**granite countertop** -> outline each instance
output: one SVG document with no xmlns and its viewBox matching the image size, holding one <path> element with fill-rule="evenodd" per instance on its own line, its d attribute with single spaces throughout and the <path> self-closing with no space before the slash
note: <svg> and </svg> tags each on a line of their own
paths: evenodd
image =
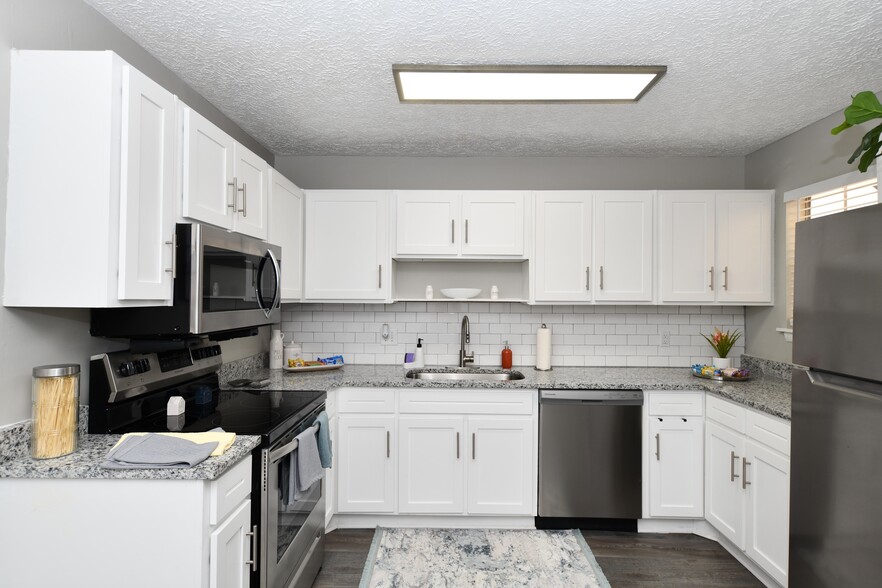
<svg viewBox="0 0 882 588">
<path fill-rule="evenodd" d="M 769 376 L 758 375 L 745 382 L 717 382 L 693 377 L 689 368 L 559 367 L 544 373 L 529 367 L 514 367 L 524 375 L 526 379 L 509 381 L 447 381 L 406 379 L 403 367 L 387 365 L 347 365 L 337 370 L 314 372 L 286 372 L 281 370 L 258 369 L 243 375 L 254 380 L 271 379 L 267 389 L 286 391 L 307 390 L 327 391 L 336 388 L 378 387 L 405 388 L 553 389 L 629 389 L 656 390 L 691 390 L 706 391 L 774 416 L 791 420 L 791 389 L 789 381 Z M 225 384 L 224 389 L 234 389 Z"/>
<path fill-rule="evenodd" d="M 23 440 L 23 450 L 19 450 L 17 455 L 10 455 L 0 461 L 0 478 L 82 479 L 143 479 L 170 480 L 214 480 L 252 452 L 261 442 L 260 436 L 247 436 L 237 435 L 235 442 L 222 456 L 209 458 L 192 468 L 113 470 L 100 467 L 105 455 L 121 436 L 105 434 L 82 434 L 79 439 L 79 447 L 74 453 L 56 458 L 39 460 L 31 458 L 27 452 L 27 439 Z"/>
</svg>

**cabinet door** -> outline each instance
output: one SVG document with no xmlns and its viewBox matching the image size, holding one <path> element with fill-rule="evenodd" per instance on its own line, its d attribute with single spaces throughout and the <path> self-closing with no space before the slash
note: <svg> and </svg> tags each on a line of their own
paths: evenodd
<svg viewBox="0 0 882 588">
<path fill-rule="evenodd" d="M 757 192 L 732 192 L 718 193 L 716 202 L 717 264 L 717 298 L 718 302 L 741 303 L 770 303 L 772 299 L 772 229 L 773 199 L 769 191 Z"/>
<path fill-rule="evenodd" d="M 714 265 L 715 192 L 693 191 L 659 192 L 660 221 L 659 226 L 660 266 L 659 271 L 661 302 L 714 302 L 714 293 Z"/>
<path fill-rule="evenodd" d="M 251 567 L 245 563 L 257 555 L 250 552 L 251 546 L 250 536 L 245 534 L 251 532 L 251 500 L 245 500 L 229 517 L 222 522 L 211 532 L 209 540 L 210 547 L 209 564 L 209 588 L 247 588 L 250 584 L 250 573 Z"/>
<path fill-rule="evenodd" d="M 582 191 L 551 191 L 536 193 L 536 230 L 535 281 L 534 299 L 538 302 L 555 301 L 586 302 L 591 300 L 592 216 L 592 193 Z"/>
<path fill-rule="evenodd" d="M 460 219 L 460 193 L 451 191 L 397 191 L 396 196 L 396 252 L 400 255 L 458 255 L 461 241 L 458 237 Z"/>
<path fill-rule="evenodd" d="M 268 164 L 258 156 L 240 144 L 234 143 L 235 212 L 232 229 L 236 232 L 248 235 L 263 240 L 267 238 L 267 218 Z"/>
<path fill-rule="evenodd" d="M 649 475 L 650 517 L 682 517 L 701 518 L 704 513 L 703 444 L 703 417 L 686 417 L 666 416 L 664 417 L 650 417 L 649 434 Z"/>
<path fill-rule="evenodd" d="M 745 494 L 742 489 L 741 466 L 741 459 L 744 455 L 744 439 L 739 435 L 712 422 L 706 422 L 705 445 L 705 517 L 717 530 L 731 541 L 740 549 L 744 549 Z"/>
<path fill-rule="evenodd" d="M 755 442 L 747 441 L 745 455 L 747 462 L 744 472 L 746 476 L 747 497 L 746 554 L 782 585 L 787 586 L 789 543 L 790 462 L 787 458 Z"/>
<path fill-rule="evenodd" d="M 347 191 L 306 192 L 305 292 L 308 300 L 385 300 L 390 276 L 387 259 L 387 191 Z"/>
<path fill-rule="evenodd" d="M 121 72 L 123 77 L 121 157 L 120 164 L 120 224 L 118 297 L 122 300 L 170 300 L 172 295 L 172 280 L 173 240 L 175 229 L 175 133 L 176 99 L 172 94 L 130 66 L 124 65 Z"/>
<path fill-rule="evenodd" d="M 462 513 L 464 509 L 463 493 L 464 452 L 463 417 L 457 416 L 401 416 L 399 420 L 399 513 L 435 514 L 444 513 Z"/>
<path fill-rule="evenodd" d="M 295 185 L 277 171 L 269 169 L 269 192 L 267 241 L 282 247 L 281 272 L 281 302 L 299 302 L 302 295 L 303 233 L 303 192 Z"/>
<path fill-rule="evenodd" d="M 233 196 L 233 158 L 234 140 L 203 117 L 188 107 L 183 107 L 184 136 L 183 157 L 183 196 L 182 213 L 185 217 L 215 225 L 224 228 L 231 228 L 235 200 Z"/>
<path fill-rule="evenodd" d="M 599 301 L 652 301 L 653 191 L 609 191 L 595 193 L 594 206 L 595 266 L 593 279 L 595 299 Z"/>
<path fill-rule="evenodd" d="M 394 511 L 394 482 L 395 478 L 394 457 L 395 440 L 394 435 L 394 416 L 370 416 L 340 415 L 338 420 L 339 456 L 335 467 L 338 495 L 338 512 L 345 513 L 369 512 L 374 513 L 390 513 Z"/>
<path fill-rule="evenodd" d="M 522 256 L 524 252 L 524 211 L 526 204 L 526 193 L 518 191 L 469 191 L 462 194 L 462 245 L 461 250 L 464 255 L 499 255 Z"/>
<path fill-rule="evenodd" d="M 518 418 L 468 417 L 467 439 L 468 443 L 468 514 L 497 514 L 526 515 L 535 514 L 534 477 L 533 421 L 528 417 Z"/>
</svg>

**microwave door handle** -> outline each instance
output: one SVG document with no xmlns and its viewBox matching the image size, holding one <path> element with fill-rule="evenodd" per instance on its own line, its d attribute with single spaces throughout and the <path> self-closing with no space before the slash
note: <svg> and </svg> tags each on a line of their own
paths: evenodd
<svg viewBox="0 0 882 588">
<path fill-rule="evenodd" d="M 267 253 L 274 266 L 275 276 L 275 290 L 273 299 L 271 304 L 267 311 L 267 316 L 276 308 L 281 304 L 281 270 L 279 262 L 276 258 L 272 251 L 268 249 Z"/>
</svg>

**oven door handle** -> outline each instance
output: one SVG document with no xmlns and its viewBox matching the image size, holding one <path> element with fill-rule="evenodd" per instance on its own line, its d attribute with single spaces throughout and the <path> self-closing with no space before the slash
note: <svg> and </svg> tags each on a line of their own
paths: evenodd
<svg viewBox="0 0 882 588">
<path fill-rule="evenodd" d="M 279 448 L 271 451 L 269 457 L 271 464 L 274 464 L 282 458 L 296 450 L 299 444 L 297 438 Z M 319 430 L 320 424 L 317 422 L 305 431 L 310 431 L 314 434 Z"/>
</svg>

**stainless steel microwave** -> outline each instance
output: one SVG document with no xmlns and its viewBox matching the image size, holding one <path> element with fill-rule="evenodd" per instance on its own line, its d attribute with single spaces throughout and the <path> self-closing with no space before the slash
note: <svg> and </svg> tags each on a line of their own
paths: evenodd
<svg viewBox="0 0 882 588">
<path fill-rule="evenodd" d="M 281 248 L 253 238 L 206 225 L 181 223 L 176 227 L 173 299 L 170 306 L 102 309 L 92 309 L 90 333 L 96 336 L 138 338 L 172 338 L 216 334 L 239 335 L 262 325 L 278 323 L 280 319 Z"/>
</svg>

